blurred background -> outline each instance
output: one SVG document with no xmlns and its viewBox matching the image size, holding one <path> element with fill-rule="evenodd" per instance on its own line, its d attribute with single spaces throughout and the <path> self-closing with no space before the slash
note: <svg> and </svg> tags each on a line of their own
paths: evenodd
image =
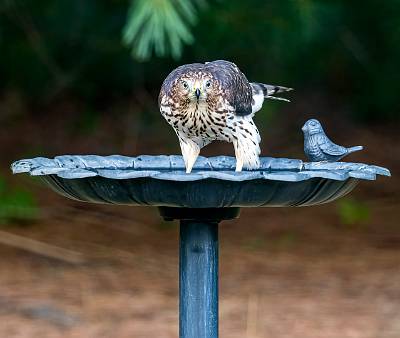
<svg viewBox="0 0 400 338">
<path fill-rule="evenodd" d="M 329 205 L 311 208 L 243 210 L 240 220 L 226 222 L 221 225 L 220 292 L 220 332 L 223 337 L 400 338 L 400 220 L 399 198 L 400 144 L 399 125 L 400 3 L 396 0 L 335 1 L 299 0 L 275 1 L 203 0 L 85 0 L 0 0 L 0 245 L 0 337 L 177 337 L 178 247 L 178 225 L 162 222 L 155 209 L 90 205 L 63 199 L 43 186 L 40 181 L 22 175 L 11 177 L 9 166 L 12 161 L 23 158 L 67 154 L 179 154 L 176 136 L 158 112 L 157 95 L 162 82 L 169 72 L 180 64 L 225 59 L 235 62 L 250 80 L 296 88 L 290 95 L 291 103 L 271 101 L 256 115 L 256 122 L 263 138 L 262 154 L 267 156 L 303 158 L 301 125 L 310 117 L 320 119 L 332 140 L 344 145 L 364 145 L 365 150 L 345 159 L 386 166 L 392 171 L 393 178 L 381 178 L 376 182 L 362 182 L 351 195 Z M 233 154 L 233 146 L 221 143 L 214 143 L 203 150 L 205 155 Z"/>
</svg>

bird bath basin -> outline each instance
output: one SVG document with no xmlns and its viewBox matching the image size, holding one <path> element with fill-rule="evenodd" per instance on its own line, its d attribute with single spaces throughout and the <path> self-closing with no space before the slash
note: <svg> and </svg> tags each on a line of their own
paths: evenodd
<svg viewBox="0 0 400 338">
<path fill-rule="evenodd" d="M 210 158 L 199 157 L 191 174 L 185 173 L 185 166 L 181 156 L 141 156 L 135 157 L 86 155 L 88 156 L 61 156 L 51 159 L 41 157 L 17 161 L 12 164 L 13 173 L 28 173 L 33 176 L 38 176 L 48 184 L 53 190 L 66 197 L 85 202 L 140 206 L 157 206 L 162 217 L 167 220 L 180 219 L 180 262 L 179 266 L 180 286 L 180 337 L 189 338 L 214 338 L 218 336 L 218 223 L 223 220 L 237 218 L 241 207 L 294 207 L 318 205 L 336 200 L 352 191 L 360 180 L 375 180 L 377 175 L 391 176 L 389 170 L 373 165 L 343 162 L 305 162 L 293 159 L 262 157 L 259 170 L 235 172 L 236 160 L 231 157 L 221 156 Z"/>
</svg>

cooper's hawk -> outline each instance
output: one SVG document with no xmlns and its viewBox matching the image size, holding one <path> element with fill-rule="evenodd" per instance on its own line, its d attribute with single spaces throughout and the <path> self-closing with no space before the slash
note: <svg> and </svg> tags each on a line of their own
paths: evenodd
<svg viewBox="0 0 400 338">
<path fill-rule="evenodd" d="M 164 81 L 159 96 L 159 105 L 161 113 L 175 131 L 178 137 L 187 172 L 190 173 L 202 147 L 215 140 L 221 140 L 233 143 L 237 160 L 236 171 L 241 171 L 243 167 L 249 169 L 255 169 L 259 167 L 260 141 L 260 135 L 252 119 L 255 113 L 260 110 L 265 99 L 289 100 L 273 96 L 274 94 L 288 91 L 292 88 L 270 85 L 259 83 L 250 83 L 245 76 L 234 63 L 219 60 L 203 64 L 197 63 L 180 66 L 171 72 Z"/>
</svg>

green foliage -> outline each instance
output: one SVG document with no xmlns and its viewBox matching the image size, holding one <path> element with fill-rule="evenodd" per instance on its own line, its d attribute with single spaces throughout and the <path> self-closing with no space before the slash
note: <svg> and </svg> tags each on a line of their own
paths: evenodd
<svg viewBox="0 0 400 338">
<path fill-rule="evenodd" d="M 118 100 L 129 96 L 139 88 L 145 88 L 155 95 L 168 72 L 183 63 L 224 59 L 235 61 L 251 80 L 264 81 L 295 87 L 292 100 L 303 99 L 302 109 L 311 112 L 334 104 L 342 111 L 352 111 L 353 117 L 368 121 L 398 119 L 400 115 L 398 92 L 400 74 L 397 70 L 400 57 L 400 8 L 398 0 L 366 0 L 362 2 L 342 0 L 332 1 L 323 0 L 281 1 L 237 0 L 208 2 L 197 0 L 136 0 L 131 2 L 120 0 L 101 1 L 61 0 L 6 0 L 0 7 L 0 93 L 10 88 L 17 90 L 31 102 L 43 104 L 65 94 L 84 100 L 89 105 L 102 105 L 105 100 Z M 304 99 L 300 95 L 314 96 L 320 98 L 321 105 L 316 107 L 315 101 Z M 121 32 L 123 32 L 123 42 L 130 47 L 136 59 L 132 59 L 128 49 L 121 44 Z M 145 63 L 138 63 L 136 58 L 150 60 Z M 154 55 L 165 58 L 150 58 Z"/>
<path fill-rule="evenodd" d="M 194 39 L 189 26 L 193 26 L 197 22 L 196 13 L 195 2 L 186 0 L 133 0 L 129 10 L 127 22 L 123 32 L 123 41 L 128 46 L 132 45 L 132 54 L 140 60 L 150 59 L 153 48 L 157 56 L 165 56 L 169 54 L 174 58 L 178 60 L 182 53 L 183 44 L 189 44 L 193 43 Z"/>
<path fill-rule="evenodd" d="M 339 215 L 341 222 L 345 225 L 352 226 L 356 225 L 365 224 L 370 220 L 370 210 L 367 205 L 354 199 L 345 198 L 338 201 L 337 206 Z"/>
<path fill-rule="evenodd" d="M 4 178 L 0 177 L 0 223 L 7 223 L 11 221 L 31 220 L 37 218 L 38 214 L 38 208 L 32 194 L 27 191 L 20 188 L 15 188 L 13 189 L 8 186 Z"/>
</svg>

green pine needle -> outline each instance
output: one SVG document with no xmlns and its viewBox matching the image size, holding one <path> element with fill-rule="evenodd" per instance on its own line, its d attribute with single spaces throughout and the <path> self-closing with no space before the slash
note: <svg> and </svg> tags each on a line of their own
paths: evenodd
<svg viewBox="0 0 400 338">
<path fill-rule="evenodd" d="M 148 60 L 151 56 L 153 52 L 160 57 L 171 56 L 177 60 L 182 54 L 183 45 L 193 43 L 194 39 L 190 29 L 197 22 L 197 12 L 196 7 L 203 7 L 206 1 L 170 0 L 137 0 L 132 2 L 128 13 L 127 22 L 123 30 L 123 40 L 124 44 L 132 48 L 132 53 L 134 57 L 140 60 Z"/>
</svg>

